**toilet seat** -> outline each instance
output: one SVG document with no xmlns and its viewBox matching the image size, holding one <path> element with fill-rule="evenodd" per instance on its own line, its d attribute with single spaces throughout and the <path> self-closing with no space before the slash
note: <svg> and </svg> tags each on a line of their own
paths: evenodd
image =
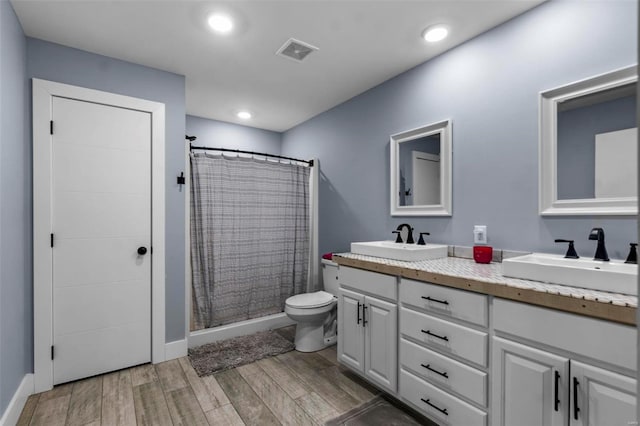
<svg viewBox="0 0 640 426">
<path fill-rule="evenodd" d="M 317 291 L 317 292 L 301 294 L 289 297 L 284 304 L 292 308 L 303 309 L 311 309 L 326 306 L 337 300 L 333 295 L 324 291 Z"/>
</svg>

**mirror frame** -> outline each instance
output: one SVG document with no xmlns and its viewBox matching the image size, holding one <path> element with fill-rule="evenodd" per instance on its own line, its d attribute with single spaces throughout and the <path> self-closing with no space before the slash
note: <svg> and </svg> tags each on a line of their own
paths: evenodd
<svg viewBox="0 0 640 426">
<path fill-rule="evenodd" d="M 390 136 L 390 211 L 392 216 L 452 216 L 452 121 L 448 119 L 396 134 Z M 399 206 L 399 147 L 401 143 L 429 136 L 440 133 L 440 204 L 413 206 Z"/>
<path fill-rule="evenodd" d="M 638 81 L 637 64 L 552 89 L 540 92 L 539 99 L 539 214 L 543 216 L 582 215 L 636 215 L 638 211 L 638 197 L 632 197 L 577 199 L 558 200 L 557 191 L 557 118 L 558 106 L 561 102 L 632 83 Z"/>
</svg>

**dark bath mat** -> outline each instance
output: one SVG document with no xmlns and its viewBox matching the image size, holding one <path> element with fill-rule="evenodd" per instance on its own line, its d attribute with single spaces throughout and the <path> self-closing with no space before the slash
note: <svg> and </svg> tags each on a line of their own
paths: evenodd
<svg viewBox="0 0 640 426">
<path fill-rule="evenodd" d="M 407 413 L 404 412 L 382 397 L 377 397 L 337 417 L 326 422 L 324 426 L 405 426 L 431 424 L 419 421 Z"/>
<path fill-rule="evenodd" d="M 204 376 L 250 363 L 268 357 L 284 353 L 294 349 L 295 345 L 274 331 L 264 331 L 250 335 L 233 338 L 212 343 L 189 349 L 188 355 L 192 365 L 199 376 Z"/>
</svg>

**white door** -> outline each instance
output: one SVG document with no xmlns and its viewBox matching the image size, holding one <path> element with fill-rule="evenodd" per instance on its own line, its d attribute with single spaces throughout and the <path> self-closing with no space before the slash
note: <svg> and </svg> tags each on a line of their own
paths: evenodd
<svg viewBox="0 0 640 426">
<path fill-rule="evenodd" d="M 569 406 L 568 401 L 568 359 L 527 346 L 494 337 L 493 342 L 493 408 L 494 424 L 502 426 L 518 425 L 523 426 L 556 426 L 565 425 Z"/>
<path fill-rule="evenodd" d="M 571 361 L 571 368 L 572 381 L 571 388 L 570 426 L 624 426 L 638 424 L 638 420 L 636 416 L 636 380 L 630 377 L 624 376 L 579 362 Z"/>
<path fill-rule="evenodd" d="M 413 205 L 436 205 L 441 204 L 440 193 L 440 156 L 416 151 L 412 151 L 412 168 L 413 172 L 412 176 L 413 184 Z"/>
<path fill-rule="evenodd" d="M 151 361 L 151 120 L 150 113 L 60 97 L 53 97 L 52 171 L 53 317 L 53 382 L 57 384 Z"/>
<path fill-rule="evenodd" d="M 364 329 L 362 325 L 362 314 L 364 303 L 364 295 L 340 288 L 338 294 L 338 360 L 363 373 L 364 373 Z"/>
<path fill-rule="evenodd" d="M 394 393 L 397 389 L 397 305 L 367 296 L 365 300 L 364 314 L 365 342 L 365 374 L 377 383 Z"/>
</svg>

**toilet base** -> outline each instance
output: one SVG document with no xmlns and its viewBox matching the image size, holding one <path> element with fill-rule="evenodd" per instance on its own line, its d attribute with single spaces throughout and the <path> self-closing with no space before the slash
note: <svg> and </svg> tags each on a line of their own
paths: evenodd
<svg viewBox="0 0 640 426">
<path fill-rule="evenodd" d="M 325 328 L 323 324 L 316 325 L 307 323 L 299 323 L 296 325 L 295 346 L 295 350 L 302 352 L 315 352 L 336 344 L 337 342 L 337 336 L 334 330 L 333 334 L 325 334 Z"/>
<path fill-rule="evenodd" d="M 296 326 L 295 343 L 295 350 L 302 352 L 315 352 L 324 349 L 326 346 L 324 339 L 324 330 L 323 323 L 307 323 L 299 322 Z"/>
</svg>

